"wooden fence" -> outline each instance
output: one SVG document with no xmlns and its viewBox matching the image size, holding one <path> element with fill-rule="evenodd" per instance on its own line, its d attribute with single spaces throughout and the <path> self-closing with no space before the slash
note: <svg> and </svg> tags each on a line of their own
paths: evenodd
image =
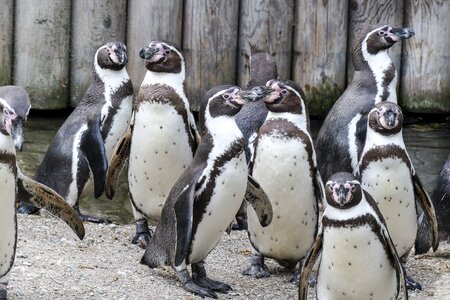
<svg viewBox="0 0 450 300">
<path fill-rule="evenodd" d="M 198 108 L 201 95 L 212 86 L 224 83 L 245 84 L 248 78 L 248 61 L 251 43 L 276 57 L 280 78 L 295 80 L 308 94 L 312 115 L 323 115 L 342 92 L 353 73 L 349 51 L 356 35 L 367 24 L 381 23 L 412 27 L 416 33 L 415 37 L 393 47 L 390 52 L 399 72 L 400 101 L 405 111 L 439 113 L 450 112 L 450 0 L 377 0 L 167 0 L 4 0 L 0 0 L 0 85 L 15 84 L 26 87 L 32 98 L 34 109 L 60 109 L 77 104 L 90 82 L 93 56 L 97 48 L 109 40 L 120 40 L 127 44 L 129 56 L 128 69 L 136 90 L 142 81 L 145 71 L 137 52 L 152 40 L 162 39 L 171 41 L 181 46 L 185 56 L 187 68 L 186 86 L 193 109 Z"/>
</svg>

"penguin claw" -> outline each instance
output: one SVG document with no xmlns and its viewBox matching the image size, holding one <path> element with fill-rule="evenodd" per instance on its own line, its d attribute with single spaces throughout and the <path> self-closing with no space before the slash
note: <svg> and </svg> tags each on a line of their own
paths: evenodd
<svg viewBox="0 0 450 300">
<path fill-rule="evenodd" d="M 295 271 L 292 275 L 290 279 L 289 280 L 290 283 L 294 283 L 297 287 L 299 284 L 300 275 L 299 271 Z"/>
<path fill-rule="evenodd" d="M 413 290 L 411 291 L 417 290 L 422 291 L 422 285 L 411 278 L 412 277 L 406 276 L 405 280 L 406 282 L 406 286 L 407 290 Z"/>
<path fill-rule="evenodd" d="M 213 291 L 207 288 L 205 288 L 197 284 L 192 281 L 187 281 L 183 286 L 187 291 L 199 296 L 203 298 L 205 298 L 205 297 L 217 299 L 217 294 Z"/>
<path fill-rule="evenodd" d="M 232 290 L 232 288 L 228 285 L 222 282 L 214 280 L 210 278 L 206 277 L 196 277 L 198 278 L 193 278 L 194 283 L 195 283 L 200 286 L 216 292 L 225 293 L 225 294 Z"/>
<path fill-rule="evenodd" d="M 245 275 L 252 276 L 259 279 L 260 278 L 268 277 L 271 275 L 270 274 L 266 265 L 265 264 L 261 265 L 257 265 L 253 264 L 243 270 L 242 274 Z"/>
</svg>

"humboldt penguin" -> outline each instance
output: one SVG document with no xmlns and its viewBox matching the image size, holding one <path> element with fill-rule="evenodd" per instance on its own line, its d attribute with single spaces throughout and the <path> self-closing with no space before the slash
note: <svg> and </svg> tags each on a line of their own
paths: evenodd
<svg viewBox="0 0 450 300">
<path fill-rule="evenodd" d="M 95 54 L 93 77 L 91 84 L 75 110 L 71 113 L 54 137 L 35 175 L 35 180 L 53 189 L 66 199 L 68 203 L 78 211 L 78 199 L 92 193 L 92 184 L 94 188 L 94 195 L 97 199 L 103 193 L 108 162 L 112 155 L 113 149 L 128 127 L 132 111 L 132 103 L 133 87 L 126 69 L 127 59 L 126 46 L 119 42 L 110 42 L 100 47 Z M 105 221 L 96 217 L 80 214 L 81 218 L 86 221 L 99 222 Z M 29 207 L 22 207 L 22 212 L 30 212 Z"/>
<path fill-rule="evenodd" d="M 185 72 L 185 63 L 182 53 L 173 45 L 166 42 L 152 41 L 149 46 L 142 49 L 139 54 L 144 61 L 147 71 L 136 99 L 134 122 L 129 131 L 120 142 L 107 175 L 106 193 L 109 198 L 113 196 L 117 178 L 125 159 L 129 158 L 128 177 L 129 195 L 136 224 L 136 233 L 131 242 L 145 248 L 151 236 L 148 226 L 148 218 L 155 223 L 160 219 L 162 208 L 174 183 L 191 162 L 197 146 L 198 135 L 193 115 L 190 110 L 190 106 L 184 90 Z"/>
<path fill-rule="evenodd" d="M 24 141 L 23 128 L 24 124 L 28 117 L 31 107 L 30 99 L 26 91 L 23 87 L 10 85 L 0 87 L 0 97 L 7 101 L 7 102 L 16 113 L 16 117 L 13 121 L 12 126 L 12 137 L 15 144 L 16 150 L 22 151 Z"/>
<path fill-rule="evenodd" d="M 11 135 L 12 134 L 13 122 L 16 117 L 15 112 L 4 99 L 0 98 L 0 208 L 0 230 L 1 234 L 0 243 L 0 299 L 7 299 L 7 286 L 10 274 L 14 261 L 16 249 L 17 237 L 16 203 L 17 189 L 22 190 L 30 195 L 29 200 L 35 205 L 49 210 L 50 212 L 64 220 L 74 231 L 80 239 L 83 239 L 85 233 L 83 224 L 74 211 L 64 200 L 64 199 L 51 189 L 32 180 L 21 173 L 17 165 L 16 158 L 15 145 Z"/>
<path fill-rule="evenodd" d="M 394 28 L 388 25 L 378 25 L 369 27 L 360 34 L 355 43 L 352 53 L 352 59 L 355 70 L 353 79 L 344 92 L 329 111 L 321 127 L 316 140 L 317 161 L 322 178 L 327 178 L 333 173 L 342 171 L 353 172 L 364 145 L 367 117 L 367 113 L 379 102 L 384 101 L 397 102 L 396 86 L 397 82 L 397 74 L 395 66 L 388 55 L 388 51 L 398 40 L 411 38 L 414 34 L 413 30 L 408 28 Z"/>
<path fill-rule="evenodd" d="M 306 256 L 314 241 L 318 225 L 318 202 L 324 201 L 323 183 L 317 168 L 315 153 L 309 127 L 309 117 L 303 91 L 292 82 L 286 82 L 278 80 L 271 80 L 266 84 L 274 90 L 273 96 L 263 99 L 269 112 L 265 121 L 259 130 L 255 143 L 255 149 L 251 173 L 267 194 L 272 205 L 274 218 L 270 225 L 266 227 L 262 227 L 253 208 L 249 206 L 247 211 L 248 221 L 248 235 L 253 248 L 253 252 L 250 266 L 243 271 L 243 275 L 250 275 L 258 278 L 270 276 L 264 262 L 265 257 L 273 258 L 283 266 L 294 268 L 300 260 Z"/>
<path fill-rule="evenodd" d="M 403 299 L 408 299 L 408 294 L 406 289 L 404 272 L 398 255 L 383 218 L 374 200 L 361 186 L 360 182 L 350 173 L 341 172 L 331 176 L 325 186 L 327 204 L 322 217 L 322 225 L 312 248 L 304 262 L 301 273 L 299 288 L 299 300 L 306 300 L 308 287 L 309 275 L 321 251 L 321 258 L 319 262 L 316 289 L 317 299 L 397 299 L 402 288 L 403 292 Z"/>
<path fill-rule="evenodd" d="M 245 104 L 241 110 L 236 116 L 236 122 L 240 130 L 242 131 L 246 145 L 245 151 L 247 163 L 251 164 L 251 157 L 254 151 L 254 142 L 258 131 L 267 116 L 268 111 L 263 101 L 253 101 Z M 251 51 L 249 62 L 249 80 L 246 86 L 246 89 L 251 89 L 258 86 L 264 86 L 269 80 L 278 78 L 278 75 L 276 62 L 272 56 L 267 52 L 259 50 L 253 45 L 250 45 Z M 246 202 L 243 202 L 243 205 L 240 209 L 236 217 L 236 223 L 232 225 L 234 230 L 247 230 L 246 209 Z"/>
<path fill-rule="evenodd" d="M 438 225 L 439 231 L 440 239 L 450 241 L 450 154 L 438 175 L 435 188 L 432 194 L 431 198 L 433 202 L 437 218 Z"/>
<path fill-rule="evenodd" d="M 399 256 L 405 261 L 416 240 L 418 225 L 418 214 L 415 201 L 421 206 L 432 229 L 431 242 L 434 252 L 438 246 L 438 235 L 436 218 L 432 202 L 422 185 L 416 173 L 405 147 L 402 134 L 402 127 L 403 115 L 399 106 L 391 102 L 380 102 L 368 113 L 367 130 L 365 143 L 360 160 L 355 170 L 355 175 L 360 181 L 362 186 L 375 200 L 386 222 L 389 231 Z M 407 277 L 408 288 L 415 289 L 421 289 L 419 284 Z"/>
<path fill-rule="evenodd" d="M 237 212 L 247 191 L 246 199 L 256 208 L 262 226 L 270 224 L 272 217 L 272 209 L 265 193 L 254 180 L 249 177 L 244 150 L 245 145 L 243 136 L 235 122 L 235 116 L 247 99 L 240 96 L 240 89 L 235 86 L 218 86 L 208 91 L 203 99 L 200 110 L 200 130 L 202 137 L 193 160 L 173 186 L 163 207 L 161 218 L 142 258 L 141 263 L 153 268 L 163 265 L 171 265 L 186 290 L 202 297 L 217 297 L 216 292 L 227 293 L 232 288 L 224 283 L 208 278 L 204 266 L 204 260 L 217 244 Z M 189 264 L 192 268 L 192 278 L 186 268 Z"/>
</svg>

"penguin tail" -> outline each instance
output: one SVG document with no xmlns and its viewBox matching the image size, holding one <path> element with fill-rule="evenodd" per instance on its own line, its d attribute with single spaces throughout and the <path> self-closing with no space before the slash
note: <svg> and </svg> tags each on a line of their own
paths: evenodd
<svg viewBox="0 0 450 300">
<path fill-rule="evenodd" d="M 167 265 L 168 259 L 166 254 L 160 249 L 155 245 L 154 241 L 151 240 L 147 247 L 145 252 L 140 261 L 140 264 L 146 265 L 151 269 L 159 267 L 163 265 Z"/>
</svg>

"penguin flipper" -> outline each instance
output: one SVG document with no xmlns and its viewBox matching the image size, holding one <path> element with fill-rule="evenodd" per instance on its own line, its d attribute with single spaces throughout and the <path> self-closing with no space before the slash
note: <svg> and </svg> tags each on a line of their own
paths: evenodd
<svg viewBox="0 0 450 300">
<path fill-rule="evenodd" d="M 434 207 L 432 202 L 428 194 L 421 183 L 417 174 L 413 174 L 412 177 L 414 185 L 414 189 L 416 197 L 416 201 L 418 201 L 425 214 L 427 222 L 431 227 L 431 234 L 433 253 L 437 250 L 439 244 L 438 227 L 437 220 Z M 417 244 L 417 239 L 416 242 Z"/>
<path fill-rule="evenodd" d="M 117 184 L 118 178 L 125 164 L 129 157 L 130 149 L 131 145 L 131 141 L 134 125 L 134 119 L 135 115 L 133 111 L 130 123 L 126 131 L 122 137 L 116 145 L 114 150 L 107 170 L 105 186 L 105 195 L 111 200 L 114 196 Z"/>
<path fill-rule="evenodd" d="M 50 188 L 25 176 L 18 167 L 17 185 L 20 191 L 27 194 L 27 200 L 36 207 L 43 208 L 61 219 L 67 224 L 68 224 L 81 240 L 85 237 L 85 228 L 77 213 L 73 209 L 60 195 Z"/>
<path fill-rule="evenodd" d="M 315 168 L 314 187 L 316 198 L 318 203 L 321 203 L 324 209 L 325 209 L 327 204 L 326 201 L 326 197 L 325 190 L 322 178 L 317 168 Z"/>
<path fill-rule="evenodd" d="M 323 232 L 321 227 L 313 245 L 304 261 L 300 274 L 299 285 L 299 289 L 298 300 L 306 300 L 308 291 L 309 281 L 310 274 L 313 268 L 318 256 L 322 250 L 323 242 Z"/>
<path fill-rule="evenodd" d="M 257 215 L 261 226 L 266 227 L 271 223 L 273 215 L 272 205 L 267 195 L 259 184 L 255 180 L 252 176 L 248 175 L 247 188 L 244 198 L 247 202 L 251 204 Z"/>
<path fill-rule="evenodd" d="M 98 114 L 89 119 L 88 125 L 88 129 L 84 131 L 83 136 L 82 134 L 80 145 L 80 149 L 86 158 L 87 161 L 94 178 L 94 194 L 96 198 L 100 197 L 104 190 L 106 174 L 108 165 L 104 143 L 101 133 L 100 128 L 101 119 L 99 114 Z"/>
</svg>

